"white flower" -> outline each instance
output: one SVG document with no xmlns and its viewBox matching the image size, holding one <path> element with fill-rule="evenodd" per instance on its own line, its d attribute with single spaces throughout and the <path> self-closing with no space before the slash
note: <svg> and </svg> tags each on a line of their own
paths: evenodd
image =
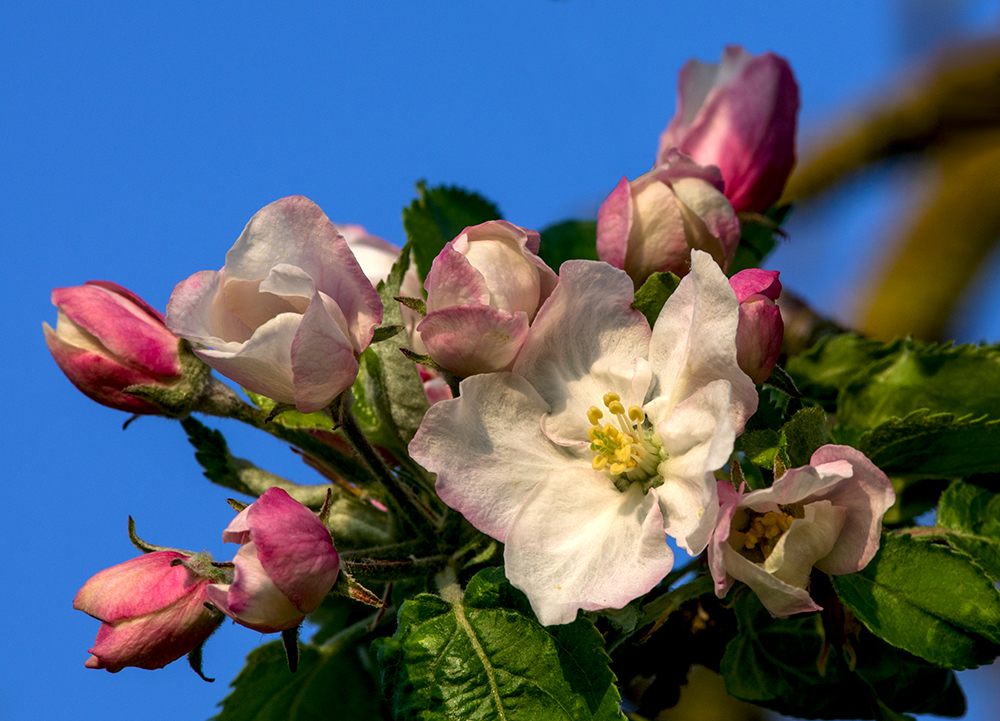
<svg viewBox="0 0 1000 721">
<path fill-rule="evenodd" d="M 693 554 L 705 549 L 719 509 L 714 471 L 728 461 L 736 435 L 756 408 L 757 398 L 752 381 L 736 366 L 737 299 L 721 270 L 706 252 L 692 253 L 692 270 L 665 305 L 652 332 L 642 314 L 632 309 L 633 283 L 625 273 L 601 262 L 570 261 L 561 266 L 560 283 L 538 313 L 512 372 L 477 375 L 462 381 L 460 397 L 430 408 L 409 448 L 413 458 L 437 474 L 437 494 L 482 531 L 505 543 L 506 574 L 513 584 L 526 593 L 539 620 L 546 625 L 572 622 L 578 609 L 619 608 L 654 587 L 672 567 L 673 557 L 665 533 Z"/>
</svg>

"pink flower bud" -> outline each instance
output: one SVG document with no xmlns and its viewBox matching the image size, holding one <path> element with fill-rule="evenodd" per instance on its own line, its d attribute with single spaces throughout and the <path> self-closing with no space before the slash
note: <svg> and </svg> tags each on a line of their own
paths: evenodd
<svg viewBox="0 0 1000 721">
<path fill-rule="evenodd" d="M 524 342 L 529 326 L 542 302 L 548 297 L 558 282 L 558 277 L 537 255 L 540 238 L 539 234 L 504 221 L 491 221 L 466 229 L 446 245 L 434 261 L 425 281 L 428 314 L 417 328 L 429 355 L 442 366 L 462 376 L 509 369 Z"/>
<path fill-rule="evenodd" d="M 148 669 L 158 669 L 188 653 L 203 643 L 217 628 L 222 617 L 205 607 L 207 580 L 176 561 L 186 561 L 191 557 L 177 551 L 157 551 L 133 559 L 100 572 L 87 581 L 74 600 L 73 607 L 103 621 L 85 667 L 106 670 L 115 673 L 128 666 Z"/>
<path fill-rule="evenodd" d="M 887 476 L 859 451 L 848 446 L 828 445 L 819 448 L 810 459 L 810 465 L 788 470 L 769 487 L 743 494 L 726 481 L 717 483 L 720 505 L 717 525 L 708 546 L 708 560 L 718 597 L 724 597 L 735 579 L 751 587 L 771 614 L 780 618 L 796 613 L 822 610 L 809 595 L 809 577 L 813 567 L 833 576 L 860 571 L 870 562 L 879 548 L 882 517 L 895 501 L 895 493 Z"/>
<path fill-rule="evenodd" d="M 300 195 L 276 201 L 256 213 L 227 255 L 223 270 L 199 272 L 177 285 L 168 304 L 167 324 L 175 333 L 201 346 L 194 351 L 212 368 L 248 389 L 283 403 L 294 404 L 299 411 L 309 413 L 321 410 L 354 382 L 358 372 L 357 356 L 367 347 L 382 316 L 381 301 L 340 233 L 316 204 Z"/>
<path fill-rule="evenodd" d="M 101 404 L 132 413 L 155 414 L 162 412 L 155 404 L 124 393 L 124 388 L 134 385 L 170 386 L 181 379 L 182 371 L 178 350 L 179 339 L 167 329 L 162 315 L 131 291 L 109 281 L 89 281 L 82 286 L 54 289 L 51 302 L 59 309 L 56 330 L 43 323 L 46 341 L 50 351 L 60 368 L 74 385 L 87 396 Z"/>
<path fill-rule="evenodd" d="M 723 183 L 717 168 L 701 166 L 675 150 L 670 151 L 659 166 L 630 182 L 625 177 L 603 203 L 598 214 L 597 229 L 597 251 L 600 259 L 626 271 L 638 289 L 652 273 L 670 271 L 681 277 L 689 273 L 691 249 L 707 251 L 724 270 L 731 264 L 740 240 L 740 224 L 731 206 L 722 193 Z"/>
<path fill-rule="evenodd" d="M 739 324 L 736 337 L 738 366 L 756 383 L 761 383 L 769 378 L 780 354 L 783 336 L 783 322 L 779 308 L 775 303 L 781 291 L 781 285 L 778 279 L 779 272 L 753 268 L 739 272 L 729 280 L 739 302 Z"/>
<path fill-rule="evenodd" d="M 279 488 L 272 488 L 235 517 L 223 533 L 223 541 L 242 544 L 235 558 L 235 575 L 232 584 L 212 584 L 207 589 L 208 600 L 239 624 L 264 633 L 276 632 L 297 627 L 307 614 L 317 609 L 336 581 L 339 570 L 339 558 L 328 530 L 315 514 Z"/>
<path fill-rule="evenodd" d="M 705 63 L 692 59 L 682 69 L 679 78 L 677 111 L 660 138 L 658 163 L 664 162 L 670 150 L 675 147 L 701 164 L 718 166 L 725 181 L 725 194 L 737 211 L 764 212 L 778 201 L 795 162 L 796 119 L 799 106 L 799 89 L 787 60 L 772 53 L 752 56 L 739 46 L 727 46 L 720 65 Z"/>
</svg>

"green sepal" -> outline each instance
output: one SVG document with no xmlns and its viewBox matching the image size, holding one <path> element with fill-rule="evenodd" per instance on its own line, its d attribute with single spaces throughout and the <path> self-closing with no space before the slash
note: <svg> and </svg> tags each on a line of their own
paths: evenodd
<svg viewBox="0 0 1000 721">
<path fill-rule="evenodd" d="M 281 640 L 285 652 L 288 669 L 293 674 L 297 671 L 299 660 L 299 648 L 298 639 L 300 626 L 289 629 L 281 630 Z"/>
<path fill-rule="evenodd" d="M 651 275 L 636 292 L 633 303 L 632 308 L 643 313 L 652 329 L 659 316 L 664 304 L 676 289 L 681 279 L 672 272 L 656 272 Z"/>
<path fill-rule="evenodd" d="M 596 221 L 567 220 L 545 227 L 540 234 L 540 247 L 538 255 L 548 266 L 558 272 L 562 263 L 568 260 L 575 259 L 598 260 L 596 245 Z"/>
<path fill-rule="evenodd" d="M 421 282 L 426 278 L 435 257 L 439 254 L 446 244 L 458 235 L 467 227 L 503 218 L 497 206 L 480 195 L 454 186 L 441 186 L 427 188 L 425 180 L 417 181 L 416 187 L 419 197 L 403 210 L 403 223 Z M 398 286 L 394 295 L 399 295 Z"/>
<path fill-rule="evenodd" d="M 991 662 L 1000 652 L 1000 592 L 984 572 L 968 555 L 943 545 L 921 542 L 905 535 L 882 535 L 880 551 L 861 572 L 831 577 L 833 586 L 844 605 L 873 633 L 889 643 L 937 665 L 958 669 L 968 668 Z"/>
<path fill-rule="evenodd" d="M 205 682 L 213 683 L 216 679 L 206 677 L 203 671 L 203 652 L 204 642 L 203 642 L 190 651 L 187 655 L 188 662 L 193 671 Z"/>
<path fill-rule="evenodd" d="M 143 553 L 159 552 L 164 551 L 171 551 L 183 553 L 188 553 L 178 549 L 151 544 L 138 537 L 135 528 L 135 521 L 129 514 L 128 519 L 128 535 L 130 540 L 135 547 Z"/>
<path fill-rule="evenodd" d="M 124 388 L 124 392 L 155 404 L 163 410 L 164 415 L 174 418 L 183 418 L 196 409 L 204 394 L 211 375 L 211 368 L 194 354 L 188 341 L 181 339 L 178 343 L 178 351 L 182 372 L 181 379 L 171 386 L 151 385 L 135 385 Z"/>
<path fill-rule="evenodd" d="M 402 296 L 397 296 L 393 298 L 406 307 L 414 311 L 423 317 L 427 315 L 426 301 L 421 298 L 414 298 Z"/>
<path fill-rule="evenodd" d="M 380 597 L 355 580 L 355 579 L 342 568 L 330 593 L 336 596 L 340 596 L 352 599 L 373 607 L 385 609 L 386 605 Z"/>
<path fill-rule="evenodd" d="M 404 325 L 383 325 L 374 329 L 373 335 L 371 343 L 374 344 L 379 343 L 394 337 L 404 330 Z"/>
</svg>

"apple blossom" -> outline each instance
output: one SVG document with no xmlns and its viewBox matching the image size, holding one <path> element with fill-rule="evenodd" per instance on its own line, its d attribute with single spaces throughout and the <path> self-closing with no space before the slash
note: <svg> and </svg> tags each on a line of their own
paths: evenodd
<svg viewBox="0 0 1000 721">
<path fill-rule="evenodd" d="M 754 590 L 767 610 L 777 618 L 796 613 L 822 610 L 808 594 L 809 577 L 813 567 L 834 576 L 863 570 L 879 548 L 882 517 L 896 499 L 889 478 L 858 450 L 847 446 L 825 445 L 812 454 L 810 465 L 788 470 L 769 487 L 743 494 L 726 481 L 719 481 L 720 506 L 717 525 L 708 548 L 708 558 L 717 596 L 724 597 L 734 580 L 741 580 Z"/>
<path fill-rule="evenodd" d="M 692 59 L 682 69 L 679 78 L 677 111 L 660 138 L 657 163 L 664 163 L 674 147 L 701 164 L 718 166 L 725 182 L 725 194 L 736 211 L 764 212 L 778 201 L 795 162 L 795 141 L 797 113 L 799 108 L 799 89 L 788 62 L 771 52 L 753 57 L 739 46 L 726 46 L 720 64 L 705 63 Z"/>
<path fill-rule="evenodd" d="M 427 294 L 427 315 L 417 328 L 429 355 L 441 366 L 461 376 L 509 369 L 523 344 L 529 328 L 541 304 L 550 295 L 559 278 L 537 255 L 540 239 L 539 233 L 500 220 L 469 227 L 447 244 L 434 261 L 424 283 Z"/>
<path fill-rule="evenodd" d="M 725 271 L 732 261 L 740 240 L 740 224 L 731 206 L 722 193 L 723 183 L 717 168 L 700 165 L 673 149 L 657 167 L 630 182 L 624 177 L 600 207 L 597 223 L 597 252 L 600 259 L 626 271 L 638 289 L 652 273 L 669 271 L 683 277 L 689 271 L 692 248 L 708 252 Z"/>
<path fill-rule="evenodd" d="M 339 558 L 327 528 L 314 513 L 279 488 L 271 488 L 236 516 L 223 533 L 223 541 L 242 544 L 234 560 L 235 574 L 232 584 L 212 584 L 207 589 L 208 600 L 239 624 L 264 633 L 281 631 L 298 626 L 308 613 L 315 611 L 336 581 L 339 571 Z"/>
<path fill-rule="evenodd" d="M 273 202 L 255 214 L 227 255 L 222 271 L 200 271 L 177 285 L 168 304 L 167 324 L 175 333 L 201 346 L 194 351 L 212 368 L 248 389 L 307 413 L 321 410 L 353 383 L 358 371 L 357 356 L 367 347 L 382 316 L 381 302 L 344 239 L 315 202 L 296 195 Z"/>
<path fill-rule="evenodd" d="M 178 346 L 179 338 L 167 329 L 163 315 L 129 290 L 109 281 L 88 281 L 82 286 L 54 289 L 51 300 L 58 310 L 58 320 L 55 330 L 43 322 L 43 329 L 49 349 L 60 368 L 78 389 L 93 400 L 110 407 L 136 414 L 158 414 L 162 410 L 153 403 L 125 393 L 123 389 L 135 385 L 152 385 L 168 388 L 181 380 L 182 372 Z"/>
<path fill-rule="evenodd" d="M 740 367 L 756 383 L 764 382 L 771 375 L 780 354 L 783 336 L 783 323 L 780 310 L 775 303 L 781 292 L 779 272 L 752 268 L 737 273 L 729 279 L 740 305 L 737 335 L 737 360 Z"/>
<path fill-rule="evenodd" d="M 736 364 L 737 301 L 722 271 L 707 253 L 692 253 L 692 270 L 665 304 L 652 332 L 643 315 L 631 308 L 633 289 L 628 275 L 604 263 L 576 260 L 562 264 L 559 284 L 540 309 L 512 371 L 478 375 L 462 380 L 460 397 L 431 406 L 409 448 L 413 458 L 437 475 L 436 488 L 440 497 L 482 531 L 503 542 L 507 578 L 528 597 L 541 624 L 571 623 L 579 609 L 619 608 L 654 587 L 672 567 L 673 556 L 665 536 L 674 536 L 680 546 L 696 554 L 706 546 L 719 508 L 713 471 L 728 462 L 735 438 L 758 403 L 753 384 Z"/>
<path fill-rule="evenodd" d="M 176 551 L 155 551 L 106 569 L 89 579 L 74 598 L 73 607 L 103 621 L 85 666 L 89 668 L 105 669 L 113 673 L 130 666 L 148 669 L 161 668 L 198 647 L 213 633 L 222 619 L 221 615 L 205 607 L 207 585 L 212 581 L 192 570 L 206 554 L 187 554 Z"/>
</svg>

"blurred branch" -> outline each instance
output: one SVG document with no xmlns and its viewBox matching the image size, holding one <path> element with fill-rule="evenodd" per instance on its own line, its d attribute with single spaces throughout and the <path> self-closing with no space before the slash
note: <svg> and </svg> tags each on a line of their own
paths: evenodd
<svg viewBox="0 0 1000 721">
<path fill-rule="evenodd" d="M 860 305 L 858 326 L 869 335 L 885 338 L 911 334 L 926 340 L 939 340 L 959 297 L 1000 235 L 1000 84 L 1000 41 L 992 40 L 941 52 L 894 97 L 843 123 L 809 152 L 788 185 L 783 203 L 815 195 L 871 165 L 901 155 L 920 157 L 937 171 L 938 181 L 928 202 L 909 208 L 913 218 L 899 224 L 899 238 L 894 242 L 894 253 Z"/>
</svg>

